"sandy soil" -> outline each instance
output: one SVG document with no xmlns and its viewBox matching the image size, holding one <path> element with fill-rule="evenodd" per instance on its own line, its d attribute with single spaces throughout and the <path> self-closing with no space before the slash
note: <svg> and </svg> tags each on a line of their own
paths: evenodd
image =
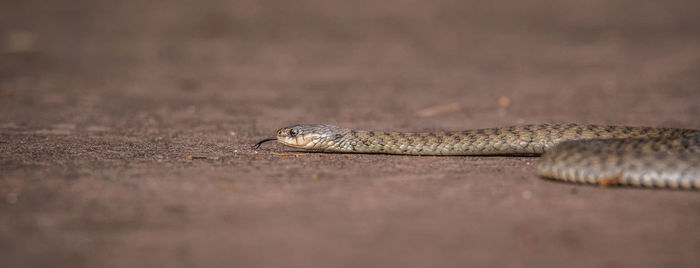
<svg viewBox="0 0 700 268">
<path fill-rule="evenodd" d="M 457 130 L 527 123 L 574 122 L 700 128 L 700 6 L 697 1 L 443 1 L 172 1 L 167 5 L 149 1 L 4 1 L 0 7 L 0 259 L 4 267 L 527 267 L 699 267 L 700 259 L 700 193 L 634 189 L 606 189 L 547 181 L 536 177 L 533 157 L 424 157 L 295 153 L 275 143 L 254 151 L 250 144 L 273 133 L 277 128 L 296 123 L 329 123 L 373 130 Z"/>
</svg>

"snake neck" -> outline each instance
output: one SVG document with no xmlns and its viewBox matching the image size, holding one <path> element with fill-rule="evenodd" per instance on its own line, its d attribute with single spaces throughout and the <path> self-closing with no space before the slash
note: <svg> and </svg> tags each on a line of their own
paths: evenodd
<svg viewBox="0 0 700 268">
<path fill-rule="evenodd" d="M 456 132 L 423 132 L 415 133 L 367 131 L 348 129 L 339 130 L 334 138 L 320 143 L 319 150 L 337 152 L 374 153 L 418 155 L 487 155 L 528 154 L 537 155 L 542 154 L 561 142 L 569 140 L 604 139 L 621 138 L 642 138 L 669 137 L 682 135 L 691 130 L 641 127 L 603 126 L 575 124 L 543 124 L 539 125 L 529 125 L 469 130 Z"/>
</svg>

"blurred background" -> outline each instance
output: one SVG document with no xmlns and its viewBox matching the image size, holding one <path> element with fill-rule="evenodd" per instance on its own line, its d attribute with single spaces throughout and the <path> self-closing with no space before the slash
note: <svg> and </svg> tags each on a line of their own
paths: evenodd
<svg viewBox="0 0 700 268">
<path fill-rule="evenodd" d="M 693 194 L 634 190 L 614 192 L 537 180 L 531 158 L 414 158 L 358 155 L 319 157 L 275 155 L 285 149 L 272 144 L 255 153 L 249 146 L 283 126 L 299 123 L 328 123 L 375 130 L 456 130 L 530 123 L 571 122 L 700 128 L 700 1 L 602 0 L 576 1 L 450 1 L 225 0 L 125 1 L 82 0 L 64 1 L 4 0 L 0 4 L 0 195 L 0 258 L 9 266 L 55 266 L 84 267 L 261 265 L 303 267 L 336 266 L 462 266 L 466 264 L 505 266 L 689 266 L 700 263 L 698 232 L 700 200 Z"/>
<path fill-rule="evenodd" d="M 179 123 L 194 127 L 253 125 L 267 130 L 295 122 L 325 122 L 367 127 L 460 128 L 529 122 L 576 121 L 607 123 L 682 125 L 698 121 L 682 119 L 684 115 L 697 115 L 700 103 L 698 84 L 700 69 L 700 21 L 696 1 L 677 1 L 663 4 L 653 1 L 398 1 L 173 1 L 166 4 L 144 1 L 4 1 L 0 15 L 3 46 L 0 68 L 4 105 L 2 121 L 35 128 L 47 122 L 66 121 L 77 126 L 105 125 L 120 129 L 167 128 Z M 439 122 L 430 117 L 440 114 Z"/>
</svg>

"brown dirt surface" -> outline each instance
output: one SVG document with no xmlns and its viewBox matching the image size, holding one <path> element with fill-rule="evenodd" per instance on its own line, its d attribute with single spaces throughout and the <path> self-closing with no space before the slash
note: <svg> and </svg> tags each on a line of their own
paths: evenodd
<svg viewBox="0 0 700 268">
<path fill-rule="evenodd" d="M 458 130 L 528 123 L 570 122 L 700 128 L 700 6 L 697 1 L 341 1 L 312 0 L 290 1 L 46 1 L 29 0 L 0 2 L 0 259 L 5 267 L 700 267 L 700 195 L 696 192 L 582 186 L 545 180 L 535 176 L 535 157 L 421 157 L 378 155 L 301 153 L 270 143 L 255 151 L 250 146 L 283 126 L 299 123 L 327 123 L 372 130 Z"/>
</svg>

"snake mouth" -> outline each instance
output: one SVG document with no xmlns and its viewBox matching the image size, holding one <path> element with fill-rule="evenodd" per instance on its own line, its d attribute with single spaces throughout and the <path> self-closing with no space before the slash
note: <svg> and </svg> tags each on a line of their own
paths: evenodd
<svg viewBox="0 0 700 268">
<path fill-rule="evenodd" d="M 253 148 L 253 149 L 257 149 L 264 143 L 270 141 L 275 141 L 278 139 L 274 137 L 270 138 L 266 138 L 262 140 L 261 140 L 254 145 Z"/>
</svg>

